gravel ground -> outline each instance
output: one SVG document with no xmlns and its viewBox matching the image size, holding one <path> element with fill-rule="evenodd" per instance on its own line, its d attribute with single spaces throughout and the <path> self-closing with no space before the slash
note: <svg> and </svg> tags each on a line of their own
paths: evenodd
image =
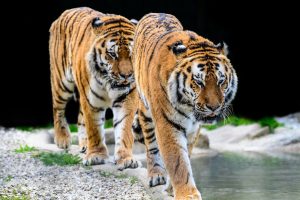
<svg viewBox="0 0 300 200">
<path fill-rule="evenodd" d="M 81 165 L 71 166 L 45 166 L 43 163 L 36 159 L 32 158 L 30 153 L 17 154 L 13 150 L 24 144 L 25 133 L 13 130 L 5 130 L 0 128 L 0 200 L 5 196 L 18 196 L 29 197 L 28 199 L 93 199 L 150 199 L 141 183 L 134 182 L 130 177 L 124 178 L 117 178 L 112 175 L 104 176 L 99 173 Z"/>
</svg>

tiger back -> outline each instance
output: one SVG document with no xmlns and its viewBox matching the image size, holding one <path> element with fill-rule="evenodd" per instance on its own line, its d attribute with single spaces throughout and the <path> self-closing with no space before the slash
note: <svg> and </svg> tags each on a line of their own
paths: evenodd
<svg viewBox="0 0 300 200">
<path fill-rule="evenodd" d="M 66 10 L 58 19 L 54 21 L 50 29 L 50 36 L 49 45 L 51 72 L 51 83 L 53 107 L 55 138 L 55 143 L 61 148 L 69 148 L 71 141 L 70 131 L 65 116 L 65 109 L 68 102 L 74 95 L 75 90 L 78 90 L 80 107 L 78 118 L 78 128 L 79 144 L 82 152 L 86 152 L 86 156 L 84 160 L 84 164 L 100 164 L 105 163 L 108 158 L 108 151 L 105 143 L 104 128 L 105 112 L 107 108 L 111 107 L 114 114 L 114 131 L 116 140 L 115 151 L 115 161 L 121 170 L 128 167 L 137 168 L 137 162 L 133 160 L 132 155 L 133 136 L 130 129 L 134 114 L 136 94 L 131 58 L 135 23 L 119 15 L 105 14 L 86 7 Z"/>
</svg>

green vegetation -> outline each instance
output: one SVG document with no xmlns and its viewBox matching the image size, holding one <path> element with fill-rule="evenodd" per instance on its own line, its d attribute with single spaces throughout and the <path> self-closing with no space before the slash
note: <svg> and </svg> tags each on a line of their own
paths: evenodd
<svg viewBox="0 0 300 200">
<path fill-rule="evenodd" d="M 105 129 L 113 127 L 113 119 L 109 119 L 105 121 L 104 126 Z"/>
<path fill-rule="evenodd" d="M 4 191 L 0 193 L 0 200 L 30 200 L 30 197 L 28 192 L 21 191 L 23 192 L 19 193 L 17 189 L 13 189 L 13 191 L 5 191 L 4 189 Z M 17 187 L 20 188 L 19 184 Z"/>
<path fill-rule="evenodd" d="M 34 147 L 31 147 L 26 144 L 25 146 L 19 145 L 21 146 L 17 149 L 15 149 L 15 152 L 18 153 L 23 153 L 35 151 L 38 150 Z"/>
<path fill-rule="evenodd" d="M 128 176 L 126 174 L 122 173 L 115 175 L 115 178 L 122 179 L 128 178 Z"/>
<path fill-rule="evenodd" d="M 44 152 L 40 152 L 33 157 L 35 157 L 39 159 L 46 165 L 57 165 L 61 166 L 70 165 L 75 165 L 80 163 L 81 162 L 81 158 L 77 155 L 73 155 L 68 153 L 58 153 Z"/>
<path fill-rule="evenodd" d="M 4 177 L 4 182 L 6 182 L 6 183 L 11 181 L 13 177 L 10 175 L 8 175 L 5 179 Z"/>
<path fill-rule="evenodd" d="M 30 132 L 35 131 L 37 129 L 49 129 L 53 128 L 53 125 L 52 124 L 48 124 L 44 126 L 17 126 L 16 129 L 18 130 Z M 104 126 L 105 129 L 113 127 L 113 119 L 109 119 L 105 121 Z M 78 131 L 78 129 L 77 124 L 69 124 L 70 132 L 73 133 L 77 133 Z"/>
<path fill-rule="evenodd" d="M 100 175 L 104 177 L 112 177 L 113 175 L 113 173 L 104 171 L 100 171 Z"/>
<path fill-rule="evenodd" d="M 276 128 L 282 126 L 283 126 L 283 124 L 276 121 L 276 119 L 272 117 L 269 117 L 263 118 L 257 121 L 245 118 L 235 116 L 231 116 L 222 121 L 215 123 L 217 124 L 208 125 L 204 125 L 203 127 L 209 130 L 213 130 L 225 125 L 227 125 L 229 124 L 234 126 L 247 125 L 255 123 L 259 123 L 262 127 L 269 127 L 271 133 L 273 133 L 275 129 Z"/>
<path fill-rule="evenodd" d="M 283 125 L 282 123 L 277 122 L 274 118 L 270 117 L 265 117 L 267 118 L 263 118 L 257 122 L 259 122 L 259 123 L 262 127 L 267 126 L 269 127 L 271 133 L 273 133 L 275 129 L 275 128 L 280 127 L 284 126 Z"/>
<path fill-rule="evenodd" d="M 134 176 L 130 176 L 132 177 L 129 177 L 130 184 L 132 185 L 138 182 L 138 178 Z"/>
</svg>

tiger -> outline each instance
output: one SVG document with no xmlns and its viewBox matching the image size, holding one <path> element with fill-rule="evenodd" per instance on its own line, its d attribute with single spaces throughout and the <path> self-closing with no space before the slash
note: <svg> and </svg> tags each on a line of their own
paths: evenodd
<svg viewBox="0 0 300 200">
<path fill-rule="evenodd" d="M 79 99 L 78 130 L 78 139 L 81 152 L 86 153 L 83 163 L 87 165 L 105 164 L 108 161 L 109 155 L 107 147 L 105 143 L 104 127 L 105 113 L 106 109 L 112 108 L 113 114 L 113 121 L 115 140 L 115 145 L 114 160 L 120 170 L 127 168 L 136 168 L 138 165 L 137 161 L 133 159 L 132 150 L 134 137 L 131 131 L 131 127 L 136 108 L 136 88 L 131 60 L 134 32 L 136 23 L 136 19 L 130 20 L 120 15 L 108 14 L 104 14 L 87 7 L 75 8 L 64 11 L 51 25 L 49 42 L 52 100 L 53 104 L 54 131 L 55 142 L 59 148 L 68 149 L 71 144 L 71 139 L 69 127 L 65 115 L 66 105 L 78 90 Z"/>
<path fill-rule="evenodd" d="M 146 145 L 147 167 L 150 187 L 168 183 L 175 199 L 201 199 L 201 194 L 195 185 L 190 160 L 190 156 L 195 142 L 199 137 L 199 129 L 203 124 L 210 123 L 220 118 L 226 117 L 232 101 L 236 95 L 238 81 L 236 73 L 228 57 L 228 46 L 224 43 L 216 44 L 192 31 L 184 30 L 179 20 L 173 15 L 161 13 L 151 13 L 144 16 L 137 24 L 135 31 L 132 60 L 134 73 L 138 95 L 138 106 L 132 127 L 136 140 Z"/>
</svg>

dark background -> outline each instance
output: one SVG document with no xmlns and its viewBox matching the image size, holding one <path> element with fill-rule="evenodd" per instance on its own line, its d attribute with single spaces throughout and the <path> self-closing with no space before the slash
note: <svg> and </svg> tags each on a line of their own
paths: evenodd
<svg viewBox="0 0 300 200">
<path fill-rule="evenodd" d="M 262 0 L 240 1 L 193 0 L 171 1 L 160 0 L 142 1 L 108 0 L 104 1 L 96 0 L 53 0 L 32 2 L 28 1 L 14 2 L 1 6 L 2 10 L 1 30 L 2 34 L 2 51 L 0 71 L 0 125 L 5 126 L 30 125 L 44 125 L 52 121 L 52 112 L 48 50 L 49 26 L 66 9 L 82 6 L 87 6 L 105 13 L 121 14 L 128 18 L 140 19 L 144 14 L 151 12 L 163 12 L 175 15 L 182 23 L 185 28 L 192 30 L 216 43 L 224 41 L 228 44 L 230 53 L 229 57 L 238 74 L 239 80 L 239 86 L 237 95 L 233 104 L 234 114 L 252 118 L 258 118 L 268 116 L 279 116 L 300 111 L 299 88 L 299 36 L 299 18 L 297 6 L 287 1 L 278 2 L 274 1 L 267 2 Z M 67 113 L 69 121 L 75 122 L 77 109 L 75 102 L 69 104 Z M 3 14 L 7 10 L 10 14 Z"/>
</svg>

